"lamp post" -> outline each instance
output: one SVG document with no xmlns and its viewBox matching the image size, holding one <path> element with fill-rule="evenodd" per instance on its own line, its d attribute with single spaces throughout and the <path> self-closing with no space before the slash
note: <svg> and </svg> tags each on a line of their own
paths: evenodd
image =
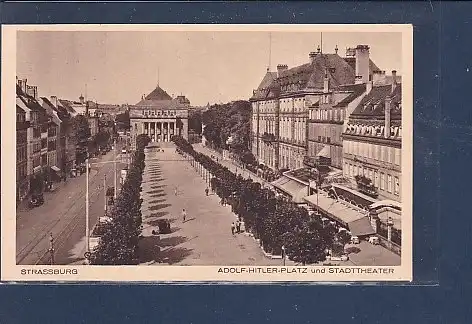
<svg viewBox="0 0 472 324">
<path fill-rule="evenodd" d="M 285 247 L 283 244 L 282 248 L 282 252 L 283 266 L 287 265 L 286 264 L 286 259 L 285 254 L 286 256 L 285 251 Z"/>
<path fill-rule="evenodd" d="M 50 251 L 51 262 L 50 260 L 51 265 L 54 265 L 55 262 L 54 257 L 54 240 L 51 232 L 50 235 L 50 239 L 49 237 L 50 244 L 49 253 Z"/>
<path fill-rule="evenodd" d="M 117 171 L 116 154 L 116 141 L 114 141 L 114 197 L 114 201 L 116 201 L 117 195 Z"/>
<path fill-rule="evenodd" d="M 86 204 L 86 222 L 85 226 L 86 236 L 86 250 L 88 254 L 90 252 L 89 239 L 89 212 L 89 159 L 87 155 L 86 164 L 86 198 L 85 196 Z"/>
</svg>

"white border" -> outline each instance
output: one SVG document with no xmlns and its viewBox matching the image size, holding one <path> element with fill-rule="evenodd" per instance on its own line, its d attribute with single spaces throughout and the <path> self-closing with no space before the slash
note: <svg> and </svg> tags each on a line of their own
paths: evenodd
<svg viewBox="0 0 472 324">
<path fill-rule="evenodd" d="M 412 149 L 413 139 L 413 25 L 352 25 L 348 24 L 334 25 L 202 25 L 91 25 L 2 25 L 2 107 L 1 111 L 2 133 L 1 188 L 2 196 L 1 209 L 2 213 L 1 226 L 1 281 L 87 281 L 174 282 L 295 282 L 412 281 L 412 255 L 413 153 Z M 247 31 L 308 32 L 402 32 L 402 136 L 402 246 L 401 265 L 388 267 L 342 266 L 336 267 L 318 266 L 296 267 L 283 267 L 287 269 L 286 273 L 254 273 L 226 274 L 218 272 L 220 266 L 30 266 L 16 265 L 15 248 L 16 241 L 15 172 L 16 133 L 13 125 L 16 125 L 15 96 L 16 54 L 16 31 L 27 31 Z M 29 269 L 73 269 L 78 274 L 60 275 L 21 275 Z M 366 269 L 387 269 L 391 274 L 371 274 L 328 273 L 332 271 L 349 268 Z M 241 269 L 256 268 L 268 270 L 281 267 L 267 266 L 234 266 L 225 268 Z M 311 269 L 324 269 L 325 274 L 312 274 Z M 288 272 L 298 268 L 307 268 L 306 273 Z"/>
</svg>

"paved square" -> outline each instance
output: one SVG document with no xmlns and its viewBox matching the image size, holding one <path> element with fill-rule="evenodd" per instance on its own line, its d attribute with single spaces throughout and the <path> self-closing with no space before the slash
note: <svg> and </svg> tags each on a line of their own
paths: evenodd
<svg viewBox="0 0 472 324">
<path fill-rule="evenodd" d="M 175 147 L 167 142 L 163 152 L 159 152 L 155 149 L 146 153 L 146 165 L 143 177 L 142 191 L 143 237 L 140 242 L 141 262 L 147 264 L 163 265 L 167 264 L 176 265 L 282 265 L 283 260 L 266 258 L 254 239 L 243 234 L 231 235 L 231 223 L 236 220 L 236 216 L 231 211 L 230 207 L 224 207 L 219 204 L 219 197 L 215 194 L 205 195 L 206 184 L 191 165 L 175 152 Z M 157 220 L 166 218 L 170 220 L 172 233 L 158 236 L 152 234 L 152 230 L 157 230 Z M 187 221 L 183 221 L 181 213 L 184 207 L 187 212 Z M 161 252 L 157 250 L 161 245 Z M 177 187 L 177 195 L 174 194 Z"/>
</svg>

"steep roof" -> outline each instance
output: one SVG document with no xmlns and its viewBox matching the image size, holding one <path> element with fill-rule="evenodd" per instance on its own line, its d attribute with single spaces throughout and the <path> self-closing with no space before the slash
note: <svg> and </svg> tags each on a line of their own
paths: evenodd
<svg viewBox="0 0 472 324">
<path fill-rule="evenodd" d="M 343 107 L 347 105 L 354 100 L 363 94 L 366 90 L 366 84 L 354 84 L 350 85 L 343 85 L 339 86 L 334 90 L 339 91 L 349 91 L 350 93 L 349 95 L 337 103 L 334 107 Z"/>
<path fill-rule="evenodd" d="M 276 79 L 284 92 L 284 87 L 295 84 L 298 90 L 311 89 L 322 89 L 324 84 L 324 79 L 326 72 L 332 86 L 336 86 L 344 84 L 350 84 L 354 83 L 355 77 L 355 72 L 343 58 L 336 54 L 321 54 L 321 53 L 314 56 L 312 62 L 295 67 L 282 72 L 280 76 Z"/>
<path fill-rule="evenodd" d="M 167 100 L 172 100 L 172 98 L 168 93 L 158 86 L 157 86 L 154 90 L 143 99 L 147 100 L 160 100 L 158 101 Z"/>
<path fill-rule="evenodd" d="M 63 99 L 58 99 L 58 100 L 63 107 L 70 113 L 75 113 L 77 112 L 73 109 L 70 101 Z"/>
<path fill-rule="evenodd" d="M 385 113 L 385 100 L 388 96 L 392 99 L 391 106 L 391 119 L 401 119 L 401 84 L 397 84 L 394 91 L 392 93 L 392 85 L 375 86 L 362 100 L 352 113 L 350 118 L 361 118 L 359 119 L 367 118 L 384 119 Z"/>
<path fill-rule="evenodd" d="M 274 81 L 277 77 L 277 72 L 273 72 L 267 71 L 259 85 L 257 89 L 255 90 L 251 99 L 263 99 L 267 97 L 270 91 L 271 90 L 269 90 Z"/>
</svg>

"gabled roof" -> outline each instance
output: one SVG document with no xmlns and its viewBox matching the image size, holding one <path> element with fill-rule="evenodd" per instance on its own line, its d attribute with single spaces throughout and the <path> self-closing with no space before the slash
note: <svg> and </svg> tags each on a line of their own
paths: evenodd
<svg viewBox="0 0 472 324">
<path fill-rule="evenodd" d="M 168 93 L 158 86 L 157 86 L 154 90 L 143 99 L 147 100 L 160 100 L 158 101 L 165 100 L 172 100 L 172 98 Z"/>
<path fill-rule="evenodd" d="M 384 119 L 385 113 L 385 100 L 388 96 L 392 99 L 391 106 L 391 119 L 401 119 L 401 84 L 397 84 L 392 94 L 392 85 L 375 86 L 362 100 L 352 113 L 350 118 L 369 118 Z"/>
</svg>

